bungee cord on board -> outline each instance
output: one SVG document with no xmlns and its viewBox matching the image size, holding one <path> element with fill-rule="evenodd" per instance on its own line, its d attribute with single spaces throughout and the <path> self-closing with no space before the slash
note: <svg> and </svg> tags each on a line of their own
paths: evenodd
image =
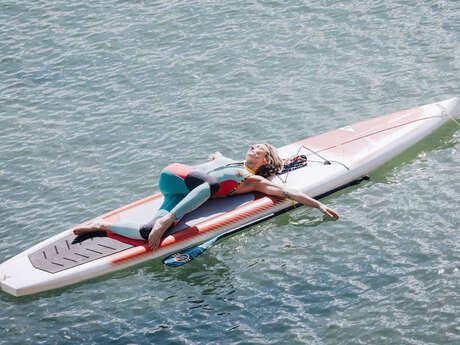
<svg viewBox="0 0 460 345">
<path fill-rule="evenodd" d="M 298 150 L 296 154 L 289 158 L 284 161 L 284 165 L 283 169 L 280 173 L 276 175 L 284 184 L 286 183 L 290 172 L 297 169 L 307 166 L 310 163 L 317 163 L 325 165 L 330 165 L 334 163 L 337 164 L 342 165 L 345 169 L 350 170 L 350 168 L 340 161 L 330 160 L 327 159 L 316 151 L 309 148 L 304 145 L 301 145 Z M 302 149 L 307 150 L 309 154 L 317 156 L 321 160 L 312 160 L 308 158 L 306 154 L 300 154 Z M 286 174 L 283 178 L 280 176 Z"/>
</svg>

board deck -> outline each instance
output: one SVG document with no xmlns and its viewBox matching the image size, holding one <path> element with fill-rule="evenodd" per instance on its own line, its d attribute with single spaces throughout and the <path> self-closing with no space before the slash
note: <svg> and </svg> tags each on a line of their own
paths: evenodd
<svg viewBox="0 0 460 345">
<path fill-rule="evenodd" d="M 56 273 L 76 266 L 85 264 L 91 261 L 110 255 L 114 254 L 135 246 L 136 245 L 124 242 L 108 237 L 105 232 L 91 234 L 91 236 L 76 236 L 71 233 L 61 239 L 39 249 L 28 256 L 31 263 L 34 268 L 51 273 Z"/>
<path fill-rule="evenodd" d="M 190 246 L 196 245 L 226 232 L 239 230 L 292 209 L 292 201 L 250 193 L 231 197 L 212 199 L 196 210 L 187 215 L 165 235 L 158 250 L 152 252 L 145 242 L 128 239 L 110 233 L 78 239 L 70 230 L 63 231 L 6 261 L 0 265 L 0 282 L 2 290 L 17 296 L 31 294 L 68 285 L 168 255 Z M 310 162 L 304 167 L 273 178 L 273 182 L 294 187 L 314 197 L 329 193 L 353 182 L 385 163 L 434 131 L 451 118 L 460 115 L 460 102 L 458 97 L 448 100 L 378 117 L 344 127 L 279 148 L 280 155 L 285 158 L 301 154 L 307 156 Z M 162 195 L 158 193 L 102 215 L 104 219 L 112 222 L 125 221 L 142 224 L 149 221 L 162 202 Z"/>
</svg>

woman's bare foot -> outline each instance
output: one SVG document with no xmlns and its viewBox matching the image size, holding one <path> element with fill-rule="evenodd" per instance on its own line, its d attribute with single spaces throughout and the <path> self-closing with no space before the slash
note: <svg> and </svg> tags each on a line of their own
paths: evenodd
<svg viewBox="0 0 460 345">
<path fill-rule="evenodd" d="M 73 230 L 74 234 L 78 236 L 93 232 L 102 231 L 107 231 L 111 229 L 110 225 L 112 224 L 106 221 L 101 218 L 99 218 L 87 225 L 83 225 L 73 228 Z"/>
<path fill-rule="evenodd" d="M 174 223 L 175 219 L 175 215 L 172 213 L 168 213 L 168 214 L 158 219 L 152 229 L 152 230 L 149 235 L 149 246 L 150 246 L 152 250 L 156 250 L 159 246 L 163 235 L 170 226 Z"/>
</svg>

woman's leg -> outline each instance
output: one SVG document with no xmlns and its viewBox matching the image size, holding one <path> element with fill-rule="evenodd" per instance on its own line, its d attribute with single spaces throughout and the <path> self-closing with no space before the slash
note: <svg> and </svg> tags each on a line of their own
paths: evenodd
<svg viewBox="0 0 460 345">
<path fill-rule="evenodd" d="M 218 189 L 218 182 L 207 175 L 199 172 L 193 171 L 187 166 L 179 164 L 172 164 L 164 169 L 160 175 L 159 186 L 164 196 L 165 200 L 152 220 L 140 227 L 140 232 L 142 237 L 150 242 L 152 248 L 156 248 L 160 241 L 164 233 L 175 221 L 179 220 L 187 213 L 195 209 L 207 200 L 214 191 Z"/>
<path fill-rule="evenodd" d="M 98 219 L 92 223 L 74 228 L 73 231 L 76 235 L 81 235 L 93 232 L 102 231 L 112 231 L 112 232 L 122 236 L 134 239 L 141 239 L 148 240 L 148 235 L 157 219 L 167 214 L 189 191 L 184 181 L 183 175 L 185 176 L 190 170 L 190 168 L 184 165 L 178 164 L 173 164 L 163 169 L 160 175 L 159 184 L 160 190 L 164 196 L 164 200 L 159 210 L 151 221 L 145 225 L 141 226 L 129 223 L 110 223 L 102 219 Z"/>
<path fill-rule="evenodd" d="M 192 190 L 169 211 L 174 214 L 177 220 L 179 220 L 186 214 L 196 209 L 209 199 L 211 196 L 211 190 L 210 186 L 208 182 L 204 182 Z"/>
<path fill-rule="evenodd" d="M 157 221 L 164 216 L 169 214 L 170 210 L 174 208 L 187 194 L 164 194 L 164 200 L 162 204 L 152 220 L 141 226 L 138 224 L 126 222 L 121 222 L 111 223 L 102 219 L 98 219 L 88 225 L 84 225 L 74 228 L 73 231 L 76 235 L 81 235 L 93 232 L 106 231 L 111 231 L 111 232 L 128 238 L 142 240 L 148 240 L 151 231 Z"/>
<path fill-rule="evenodd" d="M 171 209 L 162 209 L 164 215 L 155 219 L 148 224 L 153 224 L 153 228 L 146 228 L 142 235 L 148 235 L 149 244 L 152 249 L 156 249 L 160 245 L 161 239 L 166 231 L 173 225 L 176 220 L 180 220 L 182 216 L 198 207 L 210 198 L 210 189 L 208 183 L 204 183 L 194 189 L 181 200 Z"/>
<path fill-rule="evenodd" d="M 125 223 L 102 223 L 79 228 L 73 230 L 77 235 L 89 232 L 98 231 L 105 231 L 109 230 L 119 235 L 135 239 L 141 239 L 148 240 L 153 250 L 157 248 L 163 235 L 166 231 L 176 220 L 180 220 L 183 216 L 197 208 L 210 198 L 213 193 L 218 187 L 218 183 L 205 174 L 185 171 L 189 167 L 175 164 L 164 169 L 160 175 L 159 186 L 164 196 L 164 200 L 158 211 L 153 219 L 147 223 L 141 226 Z"/>
<path fill-rule="evenodd" d="M 139 225 L 133 223 L 123 222 L 111 223 L 106 221 L 102 219 L 98 219 L 90 224 L 73 228 L 74 235 L 82 235 L 94 232 L 104 231 L 108 231 L 130 238 L 143 240 L 139 233 Z"/>
<path fill-rule="evenodd" d="M 173 221 L 178 221 L 186 214 L 197 208 L 207 200 L 210 198 L 210 191 L 209 184 L 205 183 L 197 187 L 187 194 L 175 194 L 173 195 L 167 194 L 163 203 L 152 220 L 140 227 L 140 234 L 147 240 L 150 232 L 157 221 L 171 213 L 175 216 Z"/>
<path fill-rule="evenodd" d="M 187 195 L 185 194 L 164 194 L 164 200 L 158 211 L 156 213 L 154 217 L 148 222 L 140 227 L 139 231 L 143 239 L 147 240 L 149 239 L 149 235 L 153 228 L 156 222 L 161 218 L 169 214 L 171 210 L 176 205 Z"/>
</svg>

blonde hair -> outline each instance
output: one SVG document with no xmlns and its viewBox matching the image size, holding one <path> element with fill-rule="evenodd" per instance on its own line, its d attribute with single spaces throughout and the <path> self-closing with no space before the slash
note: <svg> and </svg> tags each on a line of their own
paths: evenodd
<svg viewBox="0 0 460 345">
<path fill-rule="evenodd" d="M 256 174 L 262 176 L 266 178 L 274 175 L 282 171 L 283 167 L 283 160 L 279 156 L 277 149 L 268 143 L 264 143 L 267 149 L 266 156 L 268 163 L 260 167 L 256 172 Z"/>
</svg>

